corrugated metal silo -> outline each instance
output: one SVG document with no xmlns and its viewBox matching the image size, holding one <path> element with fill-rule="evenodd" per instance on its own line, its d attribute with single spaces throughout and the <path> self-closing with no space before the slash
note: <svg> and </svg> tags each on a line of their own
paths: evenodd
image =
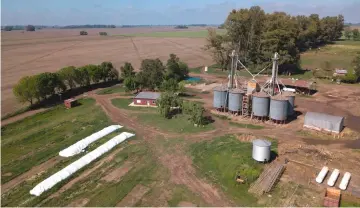
<svg viewBox="0 0 360 208">
<path fill-rule="evenodd" d="M 232 89 L 230 90 L 229 91 L 229 103 L 228 107 L 229 111 L 238 112 L 240 112 L 242 109 L 242 104 L 244 93 L 245 92 L 239 89 Z"/>
<path fill-rule="evenodd" d="M 227 107 L 228 92 L 226 88 L 227 87 L 219 86 L 214 88 L 214 94 L 213 107 L 216 108 L 222 108 Z"/>
<path fill-rule="evenodd" d="M 252 112 L 254 116 L 261 117 L 267 117 L 269 114 L 269 96 L 265 93 L 263 92 L 253 93 L 252 104 Z"/>
<path fill-rule="evenodd" d="M 295 94 L 291 92 L 284 92 L 283 95 L 288 98 L 288 116 L 291 116 L 295 114 L 295 109 L 294 111 L 295 105 Z"/>
<path fill-rule="evenodd" d="M 270 103 L 270 117 L 272 120 L 279 121 L 284 121 L 287 119 L 288 111 L 288 98 L 279 94 L 277 95 L 272 97 Z"/>
<path fill-rule="evenodd" d="M 254 160 L 261 162 L 266 162 L 270 161 L 271 151 L 271 142 L 263 139 L 257 139 L 252 142 L 253 143 L 253 147 L 252 156 Z"/>
</svg>

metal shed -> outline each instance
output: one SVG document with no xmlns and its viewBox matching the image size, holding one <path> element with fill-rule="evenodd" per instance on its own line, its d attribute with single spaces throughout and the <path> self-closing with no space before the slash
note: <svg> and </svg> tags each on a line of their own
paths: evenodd
<svg viewBox="0 0 360 208">
<path fill-rule="evenodd" d="M 344 117 L 339 116 L 335 116 L 327 114 L 314 112 L 307 112 L 305 116 L 304 123 L 304 127 L 321 131 L 323 130 L 335 133 L 339 133 L 342 131 L 344 124 Z"/>
</svg>

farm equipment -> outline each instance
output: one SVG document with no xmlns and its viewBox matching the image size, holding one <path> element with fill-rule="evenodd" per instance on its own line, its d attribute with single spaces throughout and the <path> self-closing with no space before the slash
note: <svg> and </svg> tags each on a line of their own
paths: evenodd
<svg viewBox="0 0 360 208">
<path fill-rule="evenodd" d="M 340 199 L 341 191 L 337 189 L 331 188 L 327 188 L 325 192 L 324 201 L 324 207 L 339 207 L 340 201 Z"/>
</svg>

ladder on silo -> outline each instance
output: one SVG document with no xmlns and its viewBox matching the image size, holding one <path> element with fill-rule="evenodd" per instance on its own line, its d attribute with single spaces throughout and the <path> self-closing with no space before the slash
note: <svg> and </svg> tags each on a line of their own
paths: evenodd
<svg viewBox="0 0 360 208">
<path fill-rule="evenodd" d="M 250 102 L 251 104 L 250 99 L 250 95 L 245 94 L 243 97 L 242 106 L 242 115 L 246 117 L 249 116 L 251 109 Z"/>
</svg>

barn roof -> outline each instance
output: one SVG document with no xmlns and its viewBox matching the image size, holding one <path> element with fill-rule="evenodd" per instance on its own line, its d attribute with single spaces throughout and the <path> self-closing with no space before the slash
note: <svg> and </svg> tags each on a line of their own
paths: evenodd
<svg viewBox="0 0 360 208">
<path fill-rule="evenodd" d="M 310 87 L 313 83 L 314 82 L 310 82 L 303 80 L 286 79 L 281 79 L 281 81 L 284 85 L 291 86 L 299 87 L 304 88 L 310 88 Z"/>
<path fill-rule="evenodd" d="M 135 97 L 135 99 L 148 99 L 155 100 L 159 98 L 160 97 L 160 93 L 156 92 L 142 92 L 138 93 Z"/>
</svg>

